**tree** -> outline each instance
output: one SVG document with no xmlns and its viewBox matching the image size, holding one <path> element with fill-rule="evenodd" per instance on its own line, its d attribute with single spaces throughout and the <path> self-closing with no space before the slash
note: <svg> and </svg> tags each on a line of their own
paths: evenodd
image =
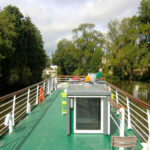
<svg viewBox="0 0 150 150">
<path fill-rule="evenodd" d="M 117 76 L 121 79 L 125 78 L 123 77 L 123 73 L 122 62 L 121 62 L 119 57 L 118 56 L 119 53 L 121 49 L 122 45 L 120 37 L 121 35 L 120 27 L 120 23 L 119 20 L 115 19 L 111 21 L 108 24 L 108 31 L 106 37 L 106 50 L 107 48 L 106 56 L 109 61 L 109 64 L 104 65 L 106 66 L 107 65 L 111 66 L 111 67 L 113 71 L 113 75 Z"/>
<path fill-rule="evenodd" d="M 75 46 L 79 53 L 79 59 L 78 66 L 78 70 L 81 70 L 82 72 L 82 74 L 86 74 L 91 71 L 93 71 L 90 68 L 91 61 L 93 61 L 92 59 L 94 52 L 98 49 L 104 49 L 104 44 L 105 40 L 103 34 L 100 32 L 96 30 L 94 30 L 95 25 L 93 24 L 80 24 L 78 28 L 74 29 L 73 30 L 73 37 Z M 100 59 L 97 60 L 101 60 L 101 57 Z M 78 72 L 77 70 L 76 72 Z"/>
<path fill-rule="evenodd" d="M 17 7 L 9 5 L 0 12 L 0 81 L 1 89 L 3 89 L 3 93 L 6 92 L 10 92 L 12 88 L 13 89 L 16 90 L 23 87 L 41 80 L 42 72 L 45 66 L 46 61 L 46 56 L 45 52 L 43 48 L 43 44 L 42 37 L 39 30 L 38 30 L 34 24 L 32 24 L 31 19 L 28 17 L 24 17 Z"/>
<path fill-rule="evenodd" d="M 93 24 L 80 24 L 78 28 L 74 29 L 73 30 L 73 42 L 66 40 L 65 39 L 60 41 L 57 46 L 57 49 L 54 54 L 52 59 L 54 64 L 59 66 L 58 69 L 60 74 L 70 74 L 81 75 L 85 75 L 90 72 L 97 72 L 99 67 L 101 63 L 101 59 L 103 54 L 104 46 L 105 39 L 102 33 L 96 30 L 94 30 L 95 25 Z"/>
<path fill-rule="evenodd" d="M 94 72 L 94 73 L 98 71 L 102 64 L 101 62 L 102 62 L 103 51 L 99 48 L 97 48 L 93 54 L 90 64 L 90 68 L 89 69 L 88 68 L 89 72 Z"/>
<path fill-rule="evenodd" d="M 65 39 L 64 39 L 60 41 L 59 42 L 57 45 L 57 51 L 56 49 L 54 56 L 53 54 L 52 60 L 53 64 L 58 65 L 59 67 L 59 71 L 58 73 L 67 75 L 67 74 L 71 75 L 77 67 L 78 58 L 78 54 L 74 45 L 72 42 Z"/>
<path fill-rule="evenodd" d="M 142 0 L 140 4 L 139 11 L 139 16 L 140 22 L 146 24 L 146 23 L 150 23 L 150 1 L 148 0 Z"/>
<path fill-rule="evenodd" d="M 140 4 L 139 11 L 139 17 L 138 15 L 139 21 L 139 32 L 140 30 L 139 39 L 139 44 L 142 44 L 144 46 L 145 43 L 148 49 L 149 48 L 150 51 L 150 31 L 149 33 L 150 29 L 150 1 L 148 0 L 142 0 Z"/>
<path fill-rule="evenodd" d="M 138 15 L 139 21 L 139 44 L 140 48 L 142 51 L 143 52 L 141 56 L 145 55 L 144 56 L 146 57 L 143 59 L 141 59 L 140 65 L 144 66 L 144 70 L 145 69 L 149 70 L 146 72 L 145 73 L 143 77 L 145 77 L 142 79 L 147 80 L 149 80 L 150 78 L 150 49 L 150 1 L 148 0 L 142 0 L 140 4 L 139 11 L 139 17 Z"/>
<path fill-rule="evenodd" d="M 120 23 L 117 21 L 115 21 L 109 24 L 108 41 L 107 47 L 108 49 L 108 54 L 110 59 L 110 63 L 113 67 L 114 75 L 118 75 L 120 78 L 124 78 L 126 76 L 129 80 L 133 80 L 133 70 L 136 69 L 140 68 L 141 69 L 145 68 L 145 67 L 149 60 L 149 53 L 147 48 L 145 47 L 141 47 L 139 43 L 138 42 L 139 33 L 140 33 L 138 17 L 136 16 L 131 17 L 133 18 L 124 18 Z"/>
</svg>

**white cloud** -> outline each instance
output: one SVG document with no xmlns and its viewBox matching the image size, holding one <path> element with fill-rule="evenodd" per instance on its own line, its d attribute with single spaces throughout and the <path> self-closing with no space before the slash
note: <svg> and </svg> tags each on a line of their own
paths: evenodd
<svg viewBox="0 0 150 150">
<path fill-rule="evenodd" d="M 96 29 L 103 31 L 101 32 L 106 32 L 107 28 L 107 23 L 114 18 L 116 18 L 120 19 L 123 17 L 129 17 L 133 15 L 138 11 L 138 7 L 140 3 L 141 0 L 87 0 L 0 0 L 0 4 L 2 8 L 8 5 L 9 4 L 16 5 L 25 16 L 30 16 L 33 22 L 40 30 L 43 37 L 44 42 L 44 46 L 48 54 L 49 53 L 50 53 L 56 49 L 57 43 L 60 39 L 64 38 L 71 39 L 71 35 L 72 29 L 77 27 L 79 24 L 88 22 L 93 23 L 96 25 Z"/>
</svg>

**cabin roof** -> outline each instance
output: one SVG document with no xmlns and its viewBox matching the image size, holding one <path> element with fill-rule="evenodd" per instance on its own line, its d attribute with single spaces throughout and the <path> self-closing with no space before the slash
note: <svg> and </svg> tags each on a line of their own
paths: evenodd
<svg viewBox="0 0 150 150">
<path fill-rule="evenodd" d="M 87 85 L 79 85 L 75 84 L 77 85 L 70 85 L 68 88 L 68 96 L 109 96 L 112 94 L 107 90 L 106 90 L 104 86 L 100 85 L 89 85 L 91 84 Z"/>
</svg>

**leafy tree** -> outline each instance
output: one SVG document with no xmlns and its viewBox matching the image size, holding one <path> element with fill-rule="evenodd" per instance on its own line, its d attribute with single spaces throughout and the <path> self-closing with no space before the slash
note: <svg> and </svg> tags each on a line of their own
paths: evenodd
<svg viewBox="0 0 150 150">
<path fill-rule="evenodd" d="M 140 65 L 145 66 L 141 68 L 144 69 L 142 68 L 149 70 L 144 74 L 143 79 L 146 80 L 150 80 L 150 75 L 149 77 L 150 73 L 150 1 L 148 0 L 142 0 L 140 4 L 139 11 L 139 17 L 138 15 L 139 21 L 139 46 L 142 52 L 143 52 L 141 56 L 141 58 L 144 54 L 145 58 L 141 60 Z"/>
<path fill-rule="evenodd" d="M 94 72 L 94 73 L 98 71 L 102 64 L 101 65 L 102 60 L 103 52 L 100 48 L 97 48 L 93 54 L 90 64 L 89 72 Z"/>
<path fill-rule="evenodd" d="M 0 12 L 0 78 L 1 92 L 5 93 L 9 92 L 13 89 L 14 90 L 16 90 L 23 87 L 41 80 L 42 72 L 45 66 L 46 60 L 46 56 L 45 52 L 43 48 L 43 43 L 42 38 L 40 32 L 36 27 L 31 21 L 29 17 L 24 17 L 17 7 L 9 5 Z"/>
<path fill-rule="evenodd" d="M 118 56 L 119 53 L 121 49 L 121 45 L 122 45 L 120 37 L 121 35 L 120 26 L 120 22 L 116 19 L 111 21 L 108 24 L 108 30 L 106 40 L 107 38 L 106 44 L 107 54 L 106 56 L 109 61 L 109 64 L 105 64 L 105 66 L 108 65 L 110 65 L 113 71 L 113 73 L 115 76 L 119 76 L 121 80 L 123 77 L 123 73 L 122 62 L 121 62 L 119 57 Z"/>
<path fill-rule="evenodd" d="M 98 68 L 101 63 L 101 58 L 103 54 L 104 44 L 105 39 L 102 33 L 96 30 L 94 30 L 95 25 L 93 24 L 80 24 L 78 28 L 74 29 L 73 30 L 73 42 L 65 40 L 65 39 L 60 41 L 57 46 L 57 49 L 54 54 L 52 60 L 53 60 L 53 64 L 55 64 L 59 66 L 59 73 L 64 74 L 87 75 L 86 74 L 89 72 L 98 71 Z M 91 69 L 91 65 L 93 65 L 92 67 Z"/>
<path fill-rule="evenodd" d="M 77 67 L 78 56 L 78 52 L 77 54 L 74 44 L 72 42 L 65 39 L 64 39 L 60 41 L 59 42 L 57 45 L 57 49 L 55 53 L 52 58 L 53 65 L 54 64 L 59 66 L 59 72 L 57 73 L 67 74 L 71 75 Z"/>
<path fill-rule="evenodd" d="M 116 78 L 134 80 L 134 73 L 133 73 L 135 69 L 141 69 L 141 70 L 145 69 L 150 70 L 150 11 L 150 0 L 142 0 L 139 9 L 139 14 L 130 18 L 124 18 L 120 21 L 115 19 L 108 23 L 108 31 L 105 37 L 101 32 L 94 29 L 96 25 L 87 23 L 79 25 L 79 27 L 73 30 L 73 43 L 71 43 L 73 47 L 70 55 L 69 54 L 66 49 L 69 47 L 68 44 L 63 43 L 62 45 L 59 43 L 57 50 L 54 55 L 55 60 L 53 62 L 59 66 L 60 73 L 65 74 L 72 74 L 73 70 L 75 72 L 73 74 L 81 74 L 85 75 L 89 72 L 96 72 L 101 65 L 102 57 L 105 53 L 105 57 L 107 60 L 107 64 L 104 65 L 108 68 L 112 67 L 113 74 Z M 75 58 L 75 62 L 74 60 L 72 64 L 69 60 L 70 56 L 73 56 L 74 53 Z"/>
<path fill-rule="evenodd" d="M 102 33 L 96 30 L 94 30 L 95 25 L 93 24 L 80 24 L 78 28 L 74 29 L 73 30 L 73 37 L 75 46 L 79 53 L 78 58 L 79 56 L 78 66 L 78 70 L 83 70 L 81 74 L 86 74 L 91 71 L 93 70 L 89 68 L 93 60 L 92 59 L 94 52 L 98 49 L 104 49 L 104 37 Z M 96 66 L 92 66 L 96 68 L 98 67 Z M 100 60 L 102 59 L 97 59 Z M 96 70 L 98 69 L 93 69 Z"/>
<path fill-rule="evenodd" d="M 146 23 L 150 23 L 150 1 L 148 0 L 142 0 L 140 4 L 139 11 L 139 16 L 140 22 L 145 24 Z"/>
<path fill-rule="evenodd" d="M 108 41 L 107 45 L 109 58 L 110 58 L 110 63 L 113 67 L 113 71 L 114 75 L 119 75 L 122 80 L 125 76 L 130 80 L 133 80 L 133 70 L 138 68 L 142 69 L 145 68 L 148 63 L 149 59 L 149 53 L 147 48 L 145 47 L 141 47 L 139 43 L 137 42 L 139 35 L 140 31 L 139 26 L 138 17 L 134 16 L 131 18 L 124 18 L 120 23 L 117 21 L 116 20 L 112 22 L 109 24 Z M 114 33 L 114 37 L 113 35 Z"/>
</svg>

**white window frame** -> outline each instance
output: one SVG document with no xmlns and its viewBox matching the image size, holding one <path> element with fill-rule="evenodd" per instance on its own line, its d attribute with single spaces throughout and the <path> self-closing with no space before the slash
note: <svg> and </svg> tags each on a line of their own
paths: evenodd
<svg viewBox="0 0 150 150">
<path fill-rule="evenodd" d="M 74 99 L 74 133 L 103 133 L 103 128 L 104 130 L 103 123 L 104 125 L 104 120 L 103 115 L 104 117 L 103 112 L 104 109 L 103 106 L 104 108 L 103 104 L 103 100 L 104 96 L 100 97 L 97 96 L 93 97 L 89 96 L 89 97 L 88 96 L 82 97 L 84 96 L 78 97 L 80 96 L 76 96 Z M 81 98 L 95 98 L 99 98 L 99 99 L 101 102 L 101 109 L 100 107 L 101 113 L 100 111 L 101 115 L 101 121 L 100 119 L 101 125 L 101 129 L 99 130 L 80 130 L 76 129 L 76 97 Z"/>
</svg>

